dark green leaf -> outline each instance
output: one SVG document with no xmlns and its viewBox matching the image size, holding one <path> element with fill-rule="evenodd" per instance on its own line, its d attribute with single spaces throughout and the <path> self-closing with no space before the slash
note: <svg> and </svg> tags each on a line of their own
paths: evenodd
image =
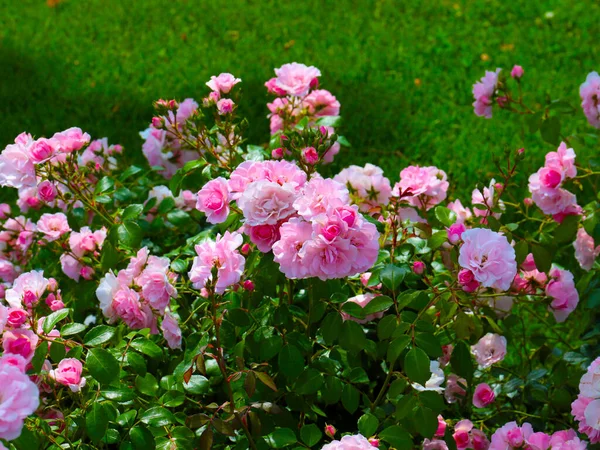
<svg viewBox="0 0 600 450">
<path fill-rule="evenodd" d="M 44 319 L 43 326 L 43 332 L 46 334 L 50 333 L 57 323 L 67 317 L 72 309 L 66 308 L 62 309 L 54 312 L 49 315 Z"/>
<path fill-rule="evenodd" d="M 380 274 L 380 279 L 384 286 L 393 291 L 397 289 L 402 282 L 408 270 L 391 264 L 387 264 L 382 270 Z"/>
<path fill-rule="evenodd" d="M 423 349 L 432 359 L 436 359 L 442 356 L 443 353 L 441 345 L 438 338 L 432 334 L 428 333 L 417 333 L 415 336 L 415 342 L 418 347 Z"/>
<path fill-rule="evenodd" d="M 424 386 L 431 376 L 430 367 L 430 361 L 426 353 L 421 348 L 413 347 L 406 355 L 404 361 L 404 369 L 406 374 L 410 380 Z"/>
<path fill-rule="evenodd" d="M 358 421 L 358 428 L 361 434 L 366 437 L 369 437 L 375 434 L 379 425 L 379 420 L 373 414 L 367 413 L 360 417 Z"/>
<path fill-rule="evenodd" d="M 296 443 L 297 442 L 297 438 L 293 430 L 286 428 L 277 428 L 272 432 L 266 436 L 265 435 L 265 440 L 271 448 L 283 448 Z"/>
<path fill-rule="evenodd" d="M 125 208 L 121 216 L 123 221 L 128 220 L 134 220 L 136 219 L 142 214 L 143 210 L 143 205 L 141 204 L 131 204 Z"/>
<path fill-rule="evenodd" d="M 464 341 L 460 341 L 453 349 L 450 361 L 454 372 L 459 376 L 464 378 L 470 384 L 473 377 L 474 368 L 470 350 L 468 345 Z"/>
<path fill-rule="evenodd" d="M 395 425 L 392 425 L 383 430 L 379 435 L 379 437 L 393 446 L 398 450 L 409 450 L 413 448 L 412 438 L 406 431 L 399 426 Z"/>
<path fill-rule="evenodd" d="M 438 427 L 438 423 L 437 414 L 427 407 L 418 407 L 414 413 L 414 421 L 415 427 L 421 436 L 428 439 L 432 438 Z"/>
<path fill-rule="evenodd" d="M 283 347 L 278 356 L 279 370 L 290 379 L 295 379 L 302 371 L 304 367 L 304 359 L 301 352 L 296 346 L 288 344 Z"/>
<path fill-rule="evenodd" d="M 140 450 L 149 450 L 155 448 L 155 442 L 154 437 L 150 431 L 145 427 L 139 425 L 132 428 L 129 433 L 130 438 L 133 445 L 135 449 Z"/>
<path fill-rule="evenodd" d="M 99 402 L 93 402 L 86 415 L 86 429 L 88 435 L 93 442 L 99 442 L 105 435 L 108 427 L 109 417 L 103 404 Z"/>
<path fill-rule="evenodd" d="M 141 422 L 151 427 L 160 427 L 168 425 L 175 422 L 175 417 L 169 410 L 159 406 L 148 409 L 144 412 L 140 418 Z"/>
<path fill-rule="evenodd" d="M 437 206 L 434 211 L 436 217 L 444 226 L 449 227 L 456 222 L 456 213 L 448 208 L 443 206 Z"/>
<path fill-rule="evenodd" d="M 139 247 L 141 242 L 143 233 L 140 227 L 136 222 L 130 221 L 126 221 L 117 226 L 117 237 L 119 242 L 124 245 L 128 247 L 133 248 Z"/>
<path fill-rule="evenodd" d="M 114 336 L 116 329 L 112 327 L 105 325 L 100 325 L 93 328 L 88 332 L 86 334 L 84 338 L 84 344 L 91 347 L 100 345 L 110 340 Z"/>
<path fill-rule="evenodd" d="M 342 393 L 341 400 L 342 398 L 342 404 L 346 410 L 352 414 L 358 409 L 360 397 L 360 393 L 355 387 L 350 384 L 345 384 L 343 388 Z"/>
<path fill-rule="evenodd" d="M 93 348 L 88 351 L 88 354 L 86 360 L 86 366 L 92 377 L 100 383 L 103 384 L 109 384 L 115 380 L 118 379 L 120 370 L 118 361 L 106 350 L 99 348 Z"/>
<path fill-rule="evenodd" d="M 393 339 L 390 343 L 388 347 L 387 354 L 387 361 L 391 363 L 396 361 L 401 354 L 406 348 L 410 342 L 410 337 L 406 335 L 402 335 L 397 338 Z"/>
<path fill-rule="evenodd" d="M 322 432 L 316 424 L 309 424 L 302 427 L 300 431 L 300 435 L 302 440 L 307 446 L 311 447 L 317 444 L 321 440 L 322 436 Z"/>
</svg>

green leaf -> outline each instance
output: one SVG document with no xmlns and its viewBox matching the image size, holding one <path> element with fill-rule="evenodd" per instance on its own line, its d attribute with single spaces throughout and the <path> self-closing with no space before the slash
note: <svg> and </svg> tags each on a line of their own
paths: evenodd
<svg viewBox="0 0 600 450">
<path fill-rule="evenodd" d="M 365 315 L 368 315 L 388 310 L 393 304 L 393 300 L 390 297 L 386 296 L 378 296 L 374 298 L 363 308 Z"/>
<path fill-rule="evenodd" d="M 260 347 L 260 356 L 261 360 L 265 361 L 269 360 L 279 353 L 283 345 L 283 339 L 278 335 L 274 335 L 267 338 L 261 339 L 259 343 Z"/>
<path fill-rule="evenodd" d="M 557 146 L 560 142 L 560 136 L 561 126 L 560 119 L 556 116 L 552 116 L 543 121 L 541 125 L 540 130 L 541 136 L 543 140 L 555 146 Z"/>
<path fill-rule="evenodd" d="M 190 222 L 192 218 L 186 211 L 175 209 L 168 212 L 166 217 L 168 221 L 174 225 L 179 226 L 177 227 L 183 226 Z"/>
<path fill-rule="evenodd" d="M 113 187 L 114 187 L 114 180 L 107 176 L 104 176 L 103 178 L 98 181 L 95 188 L 94 193 L 96 195 L 103 193 L 109 190 Z"/>
<path fill-rule="evenodd" d="M 88 354 L 86 360 L 86 366 L 92 377 L 100 383 L 103 384 L 109 384 L 119 378 L 119 374 L 120 370 L 118 361 L 106 350 L 99 348 L 93 348 L 88 351 Z"/>
<path fill-rule="evenodd" d="M 136 389 L 143 394 L 150 396 L 156 396 L 158 389 L 158 383 L 155 377 L 150 373 L 146 373 L 145 376 L 138 375 L 135 380 Z"/>
<path fill-rule="evenodd" d="M 426 353 L 421 348 L 413 347 L 406 355 L 404 361 L 404 371 L 411 381 L 424 385 L 428 381 L 431 376 L 430 365 L 430 361 Z"/>
<path fill-rule="evenodd" d="M 339 116 L 325 116 L 320 118 L 319 118 L 316 123 L 317 126 L 322 126 L 338 128 L 341 124 L 341 117 Z"/>
<path fill-rule="evenodd" d="M 347 314 L 353 317 L 360 319 L 364 319 L 365 317 L 365 311 L 363 307 L 356 303 L 355 302 L 347 301 L 342 306 L 342 311 Z"/>
<path fill-rule="evenodd" d="M 33 367 L 34 372 L 36 373 L 40 372 L 43 365 L 45 361 L 48 351 L 48 345 L 38 345 L 34 353 L 31 363 Z"/>
<path fill-rule="evenodd" d="M 358 428 L 361 434 L 366 437 L 369 437 L 375 434 L 379 425 L 379 420 L 372 414 L 368 413 L 361 416 L 358 421 Z"/>
<path fill-rule="evenodd" d="M 341 316 L 338 312 L 331 312 L 326 316 L 321 325 L 321 332 L 326 345 L 332 345 L 337 338 L 340 334 L 343 323 Z"/>
<path fill-rule="evenodd" d="M 443 353 L 441 345 L 438 338 L 436 338 L 433 334 L 427 333 L 417 333 L 415 337 L 415 343 L 418 347 L 423 349 L 432 359 L 436 359 L 442 356 Z"/>
<path fill-rule="evenodd" d="M 387 361 L 391 363 L 397 360 L 400 355 L 406 348 L 411 341 L 410 337 L 406 335 L 402 335 L 397 338 L 393 339 L 390 343 L 387 350 Z"/>
<path fill-rule="evenodd" d="M 595 289 L 590 292 L 586 303 L 586 307 L 590 309 L 594 309 L 600 306 L 600 289 Z"/>
<path fill-rule="evenodd" d="M 311 447 L 317 444 L 321 440 L 322 436 L 322 432 L 316 424 L 309 424 L 302 427 L 300 431 L 300 435 L 302 440 L 307 446 Z"/>
<path fill-rule="evenodd" d="M 208 393 L 209 387 L 209 383 L 207 378 L 201 375 L 192 375 L 188 383 L 183 382 L 184 389 L 189 392 L 195 394 L 204 394 Z"/>
<path fill-rule="evenodd" d="M 459 376 L 465 378 L 465 379 L 469 385 L 473 377 L 474 368 L 470 350 L 468 344 L 461 340 L 453 349 L 450 362 L 454 372 Z"/>
<path fill-rule="evenodd" d="M 150 431 L 145 427 L 139 425 L 132 428 L 129 433 L 130 438 L 133 445 L 135 449 L 142 450 L 149 450 L 155 448 L 155 442 L 154 437 Z"/>
<path fill-rule="evenodd" d="M 148 339 L 144 338 L 138 338 L 131 342 L 131 347 L 144 354 L 154 359 L 162 358 L 163 353 L 162 349 L 156 344 L 152 341 Z"/>
<path fill-rule="evenodd" d="M 277 392 L 277 388 L 273 380 L 270 375 L 265 372 L 254 371 L 254 373 L 259 380 L 268 387 L 274 391 Z"/>
<path fill-rule="evenodd" d="M 128 220 L 134 220 L 138 218 L 142 213 L 144 208 L 142 204 L 131 204 L 125 208 L 121 216 L 121 217 L 123 221 Z"/>
<path fill-rule="evenodd" d="M 278 428 L 263 438 L 271 448 L 283 448 L 296 443 L 297 442 L 297 438 L 293 430 L 288 428 Z"/>
<path fill-rule="evenodd" d="M 114 336 L 116 329 L 112 327 L 105 325 L 100 325 L 93 328 L 88 332 L 86 334 L 84 338 L 84 344 L 92 347 L 100 345 L 107 342 Z"/>
<path fill-rule="evenodd" d="M 62 320 L 68 316 L 71 310 L 72 309 L 66 308 L 53 312 L 44 319 L 42 330 L 46 334 L 50 333 L 58 322 Z"/>
<path fill-rule="evenodd" d="M 535 113 L 528 115 L 525 117 L 525 121 L 529 129 L 530 134 L 531 133 L 535 133 L 540 128 L 542 121 L 542 119 L 543 111 L 539 111 Z"/>
<path fill-rule="evenodd" d="M 439 231 L 435 233 L 429 238 L 428 242 L 428 246 L 433 250 L 435 250 L 442 246 L 448 239 L 448 235 L 447 231 L 443 230 L 444 231 Z"/>
<path fill-rule="evenodd" d="M 250 325 L 251 323 L 249 312 L 239 308 L 235 308 L 230 310 L 229 310 L 227 315 L 227 319 L 235 325 L 241 327 L 245 327 Z"/>
<path fill-rule="evenodd" d="M 407 271 L 406 269 L 390 264 L 389 264 L 384 267 L 380 273 L 380 279 L 384 286 L 393 291 L 395 291 L 403 281 Z"/>
<path fill-rule="evenodd" d="M 65 357 L 66 353 L 66 351 L 64 343 L 57 341 L 53 341 L 50 347 L 49 353 L 51 358 L 54 363 L 59 363 Z"/>
<path fill-rule="evenodd" d="M 342 404 L 347 411 L 352 414 L 358 409 L 360 397 L 360 393 L 355 387 L 350 384 L 345 384 L 343 388 L 342 393 L 341 400 L 342 398 Z"/>
<path fill-rule="evenodd" d="M 119 176 L 119 180 L 122 181 L 142 171 L 143 169 L 134 165 L 129 167 Z"/>
<path fill-rule="evenodd" d="M 279 370 L 290 379 L 295 379 L 300 374 L 304 367 L 304 359 L 299 349 L 293 345 L 288 344 L 283 347 L 278 356 Z"/>
<path fill-rule="evenodd" d="M 300 374 L 296 382 L 296 393 L 299 395 L 308 395 L 316 393 L 320 389 L 324 382 L 324 378 L 322 374 L 317 370 L 312 368 L 307 368 Z"/>
<path fill-rule="evenodd" d="M 151 427 L 162 427 L 170 424 L 176 421 L 174 416 L 169 410 L 164 408 L 161 406 L 156 406 L 145 411 L 140 418 L 141 422 Z"/>
<path fill-rule="evenodd" d="M 529 249 L 527 241 L 523 240 L 521 240 L 515 245 L 515 249 L 517 266 L 520 266 L 525 259 L 529 253 Z"/>
<path fill-rule="evenodd" d="M 379 437 L 390 444 L 398 450 L 408 450 L 412 449 L 413 445 L 411 436 L 403 429 L 399 426 L 395 425 L 392 425 L 383 430 L 379 435 Z"/>
<path fill-rule="evenodd" d="M 341 332 L 340 337 L 340 345 L 346 350 L 358 352 L 365 348 L 367 341 L 366 337 L 362 328 L 359 324 L 350 320 L 348 320 L 343 323 Z"/>
<path fill-rule="evenodd" d="M 133 248 L 139 247 L 142 239 L 143 234 L 142 230 L 139 225 L 135 222 L 131 221 L 126 221 L 121 224 L 119 224 L 116 231 L 118 240 L 120 243 L 128 247 Z"/>
<path fill-rule="evenodd" d="M 68 323 L 70 324 L 66 324 L 61 328 L 60 332 L 62 337 L 78 334 L 86 329 L 86 326 L 82 324 L 78 323 Z"/>
<path fill-rule="evenodd" d="M 385 340 L 390 338 L 394 332 L 397 326 L 397 320 L 396 316 L 392 315 L 387 315 L 381 319 L 378 323 L 377 328 L 377 335 L 379 340 Z"/>
<path fill-rule="evenodd" d="M 554 230 L 553 236 L 556 243 L 560 244 L 574 241 L 576 236 L 579 224 L 580 219 L 580 215 L 569 215 L 564 218 L 562 223 Z"/>
<path fill-rule="evenodd" d="M 421 436 L 428 439 L 432 438 L 438 427 L 438 423 L 437 414 L 433 412 L 430 408 L 422 406 L 416 409 L 413 416 L 414 422 L 415 427 Z"/>
<path fill-rule="evenodd" d="M 550 252 L 544 247 L 535 243 L 532 247 L 532 252 L 534 259 L 535 264 L 539 271 L 543 272 L 547 272 L 550 270 L 552 262 L 552 256 Z"/>
<path fill-rule="evenodd" d="M 99 402 L 93 402 L 88 412 L 87 412 L 85 420 L 87 433 L 91 440 L 96 443 L 100 442 L 106 433 L 109 421 L 109 417 L 103 404 Z"/>
<path fill-rule="evenodd" d="M 437 206 L 434 211 L 436 217 L 444 226 L 449 227 L 456 222 L 456 213 L 448 208 L 443 206 Z"/>
</svg>

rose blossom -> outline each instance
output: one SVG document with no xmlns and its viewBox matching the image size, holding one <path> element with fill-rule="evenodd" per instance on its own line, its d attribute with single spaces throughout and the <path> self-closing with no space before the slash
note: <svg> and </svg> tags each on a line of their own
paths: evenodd
<svg viewBox="0 0 600 450">
<path fill-rule="evenodd" d="M 487 207 L 484 209 L 473 207 L 474 216 L 486 218 L 491 213 L 492 217 L 499 218 L 502 214 L 498 212 L 492 212 L 491 209 L 495 206 L 501 210 L 505 210 L 505 206 L 502 200 L 496 200 L 496 196 L 497 184 L 493 178 L 490 182 L 489 186 L 485 187 L 481 190 L 475 188 L 472 192 L 471 203 L 474 205 L 483 205 Z"/>
<path fill-rule="evenodd" d="M 473 423 L 469 420 L 465 419 L 458 422 L 455 426 L 455 431 L 453 435 L 457 448 L 461 450 L 469 447 L 471 443 L 470 432 L 473 428 Z"/>
<path fill-rule="evenodd" d="M 243 193 L 237 202 L 240 209 L 242 210 L 246 223 L 251 226 L 262 225 L 273 225 L 283 219 L 287 218 L 295 212 L 293 204 L 297 196 L 296 190 L 293 185 L 286 183 L 282 185 L 270 181 L 262 180 L 251 183 Z"/>
<path fill-rule="evenodd" d="M 116 315 L 124 321 L 128 327 L 135 330 L 138 329 L 150 328 L 154 331 L 156 325 L 156 321 L 149 306 L 141 302 L 138 293 L 129 287 L 122 287 L 116 291 L 112 300 L 112 307 Z"/>
<path fill-rule="evenodd" d="M 306 147 L 301 151 L 303 161 L 307 164 L 311 165 L 315 165 L 319 160 L 319 156 L 318 153 L 314 147 Z"/>
<path fill-rule="evenodd" d="M 462 234 L 466 229 L 465 224 L 461 222 L 457 222 L 452 225 L 445 230 L 447 230 L 448 240 L 451 244 L 455 245 L 461 240 Z"/>
<path fill-rule="evenodd" d="M 488 333 L 480 339 L 477 344 L 471 347 L 471 350 L 476 359 L 477 363 L 483 368 L 487 368 L 494 364 L 503 360 L 506 354 L 506 348 L 507 342 L 505 337 L 497 334 Z"/>
<path fill-rule="evenodd" d="M 479 408 L 483 408 L 494 402 L 495 398 L 494 392 L 488 384 L 484 383 L 479 383 L 475 389 L 473 396 L 473 405 Z"/>
<path fill-rule="evenodd" d="M 36 178 L 35 167 L 28 154 L 27 146 L 19 143 L 7 145 L 0 155 L 0 186 L 4 186 L 19 189 L 36 186 Z"/>
<path fill-rule="evenodd" d="M 316 116 L 314 117 L 338 116 L 340 111 L 340 103 L 329 91 L 321 89 L 319 90 L 314 90 L 303 99 L 303 103 L 308 109 L 309 114 Z"/>
<path fill-rule="evenodd" d="M 170 266 L 170 260 L 165 257 L 158 257 L 153 255 L 148 257 L 147 265 L 135 281 L 141 288 L 142 297 L 155 309 L 162 315 L 171 298 L 177 298 L 177 291 L 171 283 L 169 268 Z"/>
<path fill-rule="evenodd" d="M 12 307 L 7 309 L 6 326 L 14 329 L 22 327 L 26 323 L 29 318 L 29 315 L 27 311 L 21 308 L 14 308 Z"/>
<path fill-rule="evenodd" d="M 460 266 L 471 271 L 475 279 L 485 287 L 490 287 L 504 291 L 508 290 L 517 272 L 517 266 L 515 258 L 515 251 L 502 234 L 487 229 L 475 228 L 463 232 L 461 236 L 464 243 L 460 248 L 458 261 Z"/>
<path fill-rule="evenodd" d="M 231 113 L 235 104 L 232 99 L 224 98 L 226 99 L 222 99 L 217 102 L 217 109 L 219 114 L 221 115 L 225 115 Z"/>
<path fill-rule="evenodd" d="M 280 239 L 279 229 L 280 225 L 276 224 L 277 225 L 258 225 L 253 227 L 248 225 L 244 226 L 244 233 L 248 235 L 252 243 L 254 243 L 261 252 L 266 253 L 271 251 L 273 244 Z"/>
<path fill-rule="evenodd" d="M 426 268 L 425 264 L 421 261 L 414 261 L 413 263 L 413 267 L 412 269 L 415 274 L 419 275 L 423 274 Z"/>
<path fill-rule="evenodd" d="M 221 176 L 206 183 L 202 189 L 198 192 L 197 197 L 196 209 L 207 214 L 207 221 L 212 224 L 221 223 L 225 221 L 229 213 L 229 204 L 230 196 L 227 181 Z"/>
<path fill-rule="evenodd" d="M 579 300 L 579 295 L 574 282 L 574 278 L 571 272 L 554 267 L 549 271 L 550 280 L 546 286 L 545 292 L 547 296 L 554 298 L 548 308 L 553 313 L 557 322 L 564 322 L 570 313 L 577 307 Z"/>
<path fill-rule="evenodd" d="M 55 185 L 51 182 L 47 180 L 43 180 L 37 187 L 37 194 L 39 199 L 47 203 L 50 203 L 55 200 L 56 196 L 57 196 L 58 192 Z"/>
<path fill-rule="evenodd" d="M 50 214 L 46 213 L 42 215 L 37 223 L 37 229 L 46 236 L 46 240 L 49 242 L 56 240 L 71 230 L 68 223 L 67 217 L 62 213 Z"/>
<path fill-rule="evenodd" d="M 27 417 L 35 412 L 39 405 L 39 391 L 37 386 L 18 368 L 3 362 L 0 366 L 0 396 L 0 438 L 8 440 L 16 439 L 21 433 L 24 421 Z"/>
<path fill-rule="evenodd" d="M 344 436 L 341 440 L 335 440 L 323 446 L 321 450 L 371 450 L 374 448 L 368 440 L 363 436 L 358 434 L 356 435 L 348 435 Z"/>
<path fill-rule="evenodd" d="M 412 387 L 418 391 L 433 391 L 441 393 L 445 390 L 441 386 L 445 379 L 444 373 L 438 361 L 430 361 L 430 369 L 431 375 L 424 387 L 420 384 L 416 383 L 412 383 Z"/>
<path fill-rule="evenodd" d="M 19 329 L 17 330 L 6 330 L 2 336 L 2 343 L 5 354 L 8 353 L 16 354 L 21 356 L 28 362 L 30 362 L 34 355 L 39 339 L 37 335 L 30 330 L 24 329 Z"/>
<path fill-rule="evenodd" d="M 594 240 L 583 228 L 579 228 L 577 234 L 576 240 L 572 243 L 575 250 L 575 257 L 582 269 L 589 271 L 593 266 L 594 262 L 600 253 L 600 246 L 595 246 Z"/>
<path fill-rule="evenodd" d="M 555 432 L 551 437 L 550 442 L 550 446 L 551 450 L 585 450 L 587 447 L 587 442 L 580 440 L 576 432 L 572 429 L 567 430 L 563 430 Z"/>
<path fill-rule="evenodd" d="M 511 77 L 515 79 L 519 79 L 523 76 L 524 72 L 523 68 L 521 66 L 517 65 L 516 65 L 512 68 L 511 73 Z"/>
<path fill-rule="evenodd" d="M 84 133 L 81 129 L 76 127 L 73 127 L 68 129 L 54 134 L 52 139 L 59 142 L 61 152 L 68 153 L 81 149 L 84 146 L 89 143 L 91 139 L 89 133 Z"/>
<path fill-rule="evenodd" d="M 492 118 L 492 101 L 497 89 L 498 81 L 498 76 L 501 70 L 499 68 L 494 72 L 486 71 L 485 76 L 481 78 L 481 81 L 474 84 L 473 87 L 473 93 L 475 100 L 473 104 L 475 114 L 481 117 Z"/>
<path fill-rule="evenodd" d="M 344 169 L 332 179 L 348 188 L 353 203 L 358 204 L 361 211 L 368 212 L 373 208 L 387 205 L 391 196 L 392 190 L 390 182 L 384 175 L 383 170 L 379 167 L 371 164 L 367 164 L 363 167 L 353 165 Z"/>
<path fill-rule="evenodd" d="M 305 255 L 304 246 L 312 238 L 312 225 L 298 218 L 292 218 L 281 226 L 279 230 L 280 238 L 272 247 L 274 257 L 274 261 L 280 265 L 280 271 L 284 273 L 287 278 L 296 279 L 305 278 L 308 273 L 309 269 L 308 265 L 304 262 Z"/>
<path fill-rule="evenodd" d="M 242 81 L 241 79 L 237 78 L 229 73 L 222 73 L 217 76 L 211 76 L 211 80 L 205 83 L 212 91 L 223 93 L 229 93 L 234 85 Z"/>
<path fill-rule="evenodd" d="M 43 271 L 31 271 L 20 275 L 14 282 L 12 288 L 7 290 L 5 294 L 6 301 L 12 308 L 20 308 L 24 305 L 29 307 L 35 304 L 43 295 L 48 285 L 48 280 L 43 275 Z"/>
<path fill-rule="evenodd" d="M 18 368 L 22 373 L 26 373 L 28 363 L 21 355 L 8 353 L 0 356 L 0 368 L 6 365 L 12 366 Z"/>
<path fill-rule="evenodd" d="M 394 196 L 398 196 L 402 193 L 402 199 L 408 202 L 412 207 L 429 209 L 442 202 L 446 197 L 449 185 L 446 173 L 434 166 L 425 167 L 415 166 L 410 166 L 400 171 L 400 180 L 395 186 L 392 192 Z"/>
<path fill-rule="evenodd" d="M 164 337 L 170 349 L 180 349 L 182 342 L 182 335 L 180 327 L 178 322 L 176 318 L 170 313 L 166 312 L 163 318 L 161 325 L 161 329 Z"/>
<path fill-rule="evenodd" d="M 581 106 L 588 121 L 594 128 L 600 128 L 600 75 L 594 71 L 587 75 L 586 81 L 580 86 L 580 96 L 582 100 Z"/>
<path fill-rule="evenodd" d="M 79 392 L 86 384 L 86 379 L 80 375 L 82 375 L 82 364 L 79 360 L 72 358 L 66 358 L 60 361 L 56 369 L 49 372 L 49 376 L 58 383 L 70 388 L 72 392 Z"/>
<path fill-rule="evenodd" d="M 299 96 L 305 96 L 308 92 L 314 79 L 320 76 L 321 72 L 316 68 L 312 66 L 308 66 L 294 62 L 292 63 L 286 64 L 275 70 L 276 77 L 276 86 L 290 95 Z"/>
</svg>

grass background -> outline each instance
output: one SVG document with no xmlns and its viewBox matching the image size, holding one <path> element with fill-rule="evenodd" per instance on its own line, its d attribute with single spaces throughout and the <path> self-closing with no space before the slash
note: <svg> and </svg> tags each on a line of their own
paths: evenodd
<svg viewBox="0 0 600 450">
<path fill-rule="evenodd" d="M 95 137 L 108 136 L 111 143 L 123 143 L 134 160 L 140 157 L 141 141 L 137 133 L 146 127 L 152 115 L 152 101 L 158 98 L 201 98 L 206 92 L 205 82 L 213 74 L 228 71 L 243 79 L 244 98 L 241 110 L 250 120 L 249 142 L 260 143 L 268 140 L 267 97 L 263 83 L 273 75 L 273 68 L 294 60 L 319 67 L 322 71 L 321 86 L 330 90 L 342 102 L 343 130 L 353 147 L 339 156 L 336 167 L 369 161 L 380 164 L 392 180 L 398 180 L 398 171 L 409 163 L 434 164 L 447 171 L 451 182 L 459 191 L 470 189 L 478 181 L 485 182 L 494 171 L 491 153 L 525 145 L 531 169 L 541 166 L 544 153 L 553 148 L 534 135 L 521 136 L 521 123 L 502 110 L 490 121 L 473 115 L 471 85 L 486 71 L 501 67 L 508 71 L 516 62 L 525 68 L 524 86 L 531 104 L 542 101 L 548 93 L 579 105 L 578 89 L 589 71 L 597 69 L 597 27 L 600 3 L 593 1 L 447 1 L 443 0 L 399 1 L 267 1 L 63 0 L 52 8 L 43 0 L 0 0 L 0 147 L 7 144 L 24 129 L 40 137 L 71 126 L 79 126 Z M 591 131 L 580 111 L 562 125 L 569 133 Z"/>
</svg>

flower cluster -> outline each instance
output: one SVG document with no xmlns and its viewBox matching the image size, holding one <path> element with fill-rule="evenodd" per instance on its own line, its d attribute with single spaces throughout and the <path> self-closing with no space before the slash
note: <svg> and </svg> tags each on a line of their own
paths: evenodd
<svg viewBox="0 0 600 450">
<path fill-rule="evenodd" d="M 350 197 L 353 203 L 359 206 L 360 211 L 366 213 L 379 211 L 382 206 L 388 205 L 392 192 L 390 181 L 384 175 L 382 169 L 372 164 L 368 163 L 363 167 L 352 165 L 344 169 L 332 179 L 337 182 L 347 187 L 350 193 Z"/>
<path fill-rule="evenodd" d="M 170 301 L 178 296 L 177 290 L 173 285 L 177 277 L 170 269 L 170 262 L 169 258 L 150 255 L 148 249 L 145 247 L 138 251 L 136 256 L 132 257 L 127 267 L 115 275 L 111 270 L 102 278 L 96 291 L 102 312 L 111 324 L 120 319 L 130 328 L 136 330 L 149 328 L 152 334 L 158 333 L 157 320 L 161 318 L 161 329 L 170 348 L 179 348 L 181 344 L 181 335 L 178 323 L 170 309 Z"/>
<path fill-rule="evenodd" d="M 61 255 L 60 261 L 63 272 L 70 278 L 76 281 L 81 277 L 88 280 L 92 278 L 94 270 L 88 263 L 89 259 L 93 257 L 98 258 L 101 249 L 106 238 L 107 232 L 104 227 L 99 230 L 93 231 L 88 227 L 84 227 L 78 232 L 71 232 L 68 241 L 70 252 Z"/>
<path fill-rule="evenodd" d="M 587 443 L 580 440 L 574 430 L 568 430 L 558 431 L 551 435 L 543 432 L 535 432 L 531 424 L 525 422 L 520 426 L 515 422 L 509 422 L 500 428 L 492 435 L 489 450 L 504 450 L 508 448 L 516 449 L 519 448 L 541 450 L 585 450 Z"/>
<path fill-rule="evenodd" d="M 445 200 L 449 184 L 447 180 L 447 176 L 445 172 L 433 166 L 426 167 L 412 166 L 408 166 L 400 172 L 400 180 L 393 188 L 392 195 L 399 197 L 414 207 L 424 210 L 428 210 Z"/>
<path fill-rule="evenodd" d="M 571 404 L 571 412 L 575 419 L 579 424 L 579 432 L 586 434 L 589 438 L 591 443 L 596 443 L 600 442 L 600 357 L 592 362 L 587 371 L 582 377 L 579 384 L 579 393 L 576 400 Z"/>
<path fill-rule="evenodd" d="M 577 203 L 576 196 L 561 186 L 567 180 L 576 176 L 577 172 L 575 165 L 575 152 L 564 143 L 561 143 L 556 152 L 550 152 L 546 155 L 544 167 L 540 168 L 537 172 L 529 177 L 529 190 L 536 205 L 541 209 L 544 214 L 552 215 L 556 221 L 561 222 L 568 215 L 577 215 L 582 213 L 581 207 Z"/>
</svg>

